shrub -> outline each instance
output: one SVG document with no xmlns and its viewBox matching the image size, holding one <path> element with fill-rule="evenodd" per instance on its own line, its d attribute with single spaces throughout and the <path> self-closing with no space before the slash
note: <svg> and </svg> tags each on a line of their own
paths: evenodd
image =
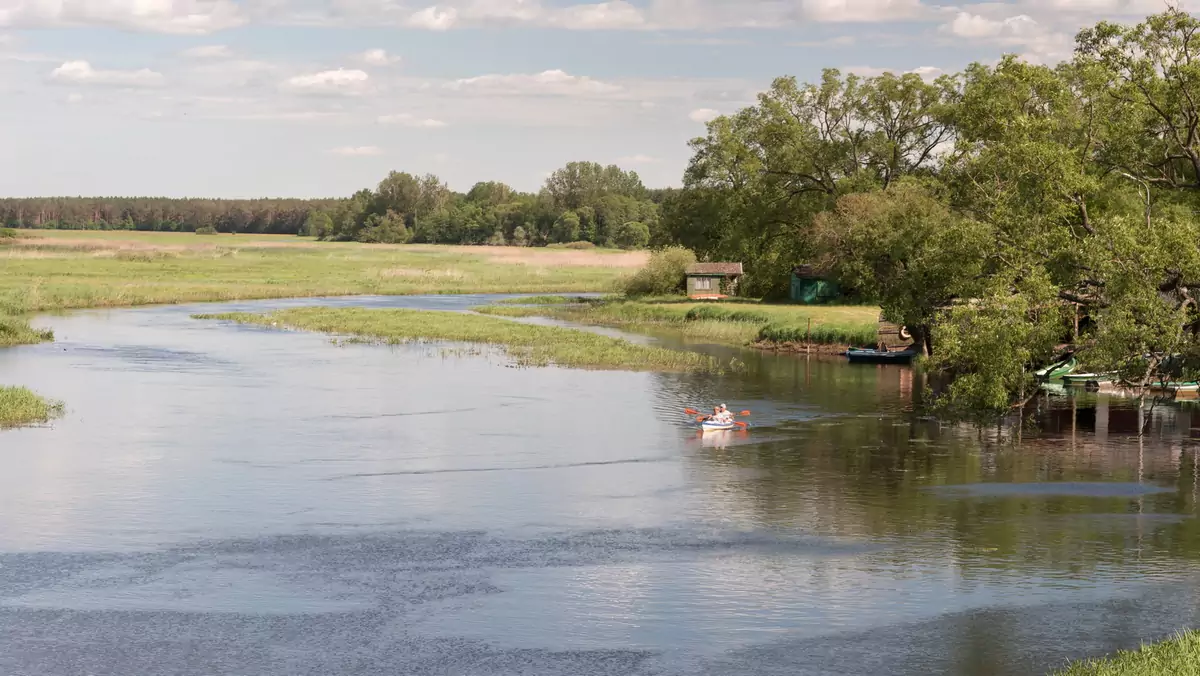
<svg viewBox="0 0 1200 676">
<path fill-rule="evenodd" d="M 594 243 L 587 241 L 573 241 L 575 242 L 570 242 L 564 245 L 564 248 L 576 250 L 588 250 L 596 248 Z"/>
<path fill-rule="evenodd" d="M 628 296 L 664 295 L 676 293 L 682 290 L 686 282 L 686 269 L 696 262 L 695 254 L 690 250 L 680 246 L 669 246 L 652 253 L 649 261 L 645 267 L 626 280 L 623 285 L 623 292 Z"/>
<path fill-rule="evenodd" d="M 210 226 L 202 226 L 195 229 L 195 234 L 200 235 L 216 235 L 217 231 L 214 227 Z"/>
<path fill-rule="evenodd" d="M 14 228 L 0 228 L 0 239 L 15 239 L 18 237 L 18 233 Z"/>
<path fill-rule="evenodd" d="M 650 239 L 650 234 L 649 227 L 645 224 L 640 222 L 632 221 L 623 224 L 618 227 L 614 235 L 614 242 L 619 248 L 626 249 L 641 249 L 646 247 Z"/>
</svg>

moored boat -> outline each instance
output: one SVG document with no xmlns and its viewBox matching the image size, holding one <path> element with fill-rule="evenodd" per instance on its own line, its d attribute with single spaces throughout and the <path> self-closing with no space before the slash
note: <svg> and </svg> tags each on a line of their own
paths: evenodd
<svg viewBox="0 0 1200 676">
<path fill-rule="evenodd" d="M 1077 366 L 1076 362 L 1073 356 L 1064 360 L 1060 360 L 1034 372 L 1039 381 L 1048 381 L 1058 379 L 1071 374 Z"/>
<path fill-rule="evenodd" d="M 1073 386 L 1082 386 L 1090 390 L 1097 390 L 1103 388 L 1109 388 L 1114 386 L 1115 378 L 1114 374 L 1108 373 L 1072 373 L 1060 377 L 1065 384 Z"/>
<path fill-rule="evenodd" d="M 892 352 L 870 349 L 852 349 L 846 351 L 846 356 L 850 363 L 893 364 L 910 364 L 916 356 L 916 351 L 909 350 Z"/>
</svg>

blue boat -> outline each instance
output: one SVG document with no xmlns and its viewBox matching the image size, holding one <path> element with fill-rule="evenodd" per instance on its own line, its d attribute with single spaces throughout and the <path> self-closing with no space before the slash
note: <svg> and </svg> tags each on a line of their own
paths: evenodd
<svg viewBox="0 0 1200 676">
<path fill-rule="evenodd" d="M 917 355 L 916 351 L 908 350 L 892 352 L 870 349 L 850 349 L 845 353 L 850 363 L 891 364 L 910 364 Z"/>
</svg>

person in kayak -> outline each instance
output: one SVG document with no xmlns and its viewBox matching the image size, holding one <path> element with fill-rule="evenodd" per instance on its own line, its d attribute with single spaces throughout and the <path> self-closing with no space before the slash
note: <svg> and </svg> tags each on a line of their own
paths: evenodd
<svg viewBox="0 0 1200 676">
<path fill-rule="evenodd" d="M 717 423 L 727 424 L 733 422 L 734 416 L 728 410 L 725 404 L 721 404 L 715 409 L 716 413 L 713 418 Z"/>
</svg>

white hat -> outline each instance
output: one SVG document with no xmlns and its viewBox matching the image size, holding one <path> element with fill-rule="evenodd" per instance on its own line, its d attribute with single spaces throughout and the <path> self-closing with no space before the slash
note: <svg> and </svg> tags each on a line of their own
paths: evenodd
<svg viewBox="0 0 1200 676">
<path fill-rule="evenodd" d="M 721 405 L 720 403 L 720 408 L 724 409 L 728 407 L 725 406 L 727 405 L 723 403 Z"/>
</svg>

